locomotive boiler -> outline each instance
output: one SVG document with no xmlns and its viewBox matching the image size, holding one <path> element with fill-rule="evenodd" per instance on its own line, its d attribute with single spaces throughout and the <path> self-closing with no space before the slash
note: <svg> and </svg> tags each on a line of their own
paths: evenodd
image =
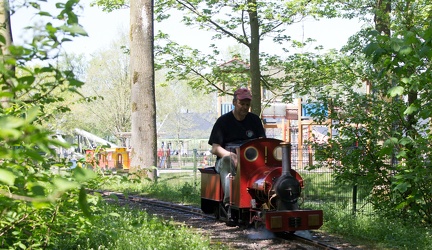
<svg viewBox="0 0 432 250">
<path fill-rule="evenodd" d="M 201 175 L 201 210 L 207 214 L 214 214 L 217 219 L 225 221 L 235 225 L 253 225 L 257 227 L 261 225 L 273 232 L 294 232 L 300 230 L 309 230 L 321 228 L 323 221 L 323 210 L 300 210 L 298 201 L 304 184 L 301 176 L 291 168 L 291 145 L 280 140 L 269 138 L 261 138 L 240 143 L 228 145 L 227 149 L 237 154 L 236 172 L 230 175 L 230 203 L 224 207 L 223 200 L 224 195 L 220 180 L 220 175 L 216 172 L 214 167 L 200 169 Z"/>
</svg>

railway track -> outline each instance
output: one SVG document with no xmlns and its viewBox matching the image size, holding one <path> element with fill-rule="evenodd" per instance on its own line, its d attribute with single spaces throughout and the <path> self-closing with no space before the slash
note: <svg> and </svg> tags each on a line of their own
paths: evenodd
<svg viewBox="0 0 432 250">
<path fill-rule="evenodd" d="M 295 234 L 285 233 L 277 235 L 280 237 L 287 240 L 293 240 L 298 241 L 317 248 L 318 249 L 319 249 L 338 250 L 339 249 L 331 246 L 330 246 L 318 241 L 309 239 Z"/>
<path fill-rule="evenodd" d="M 99 193 L 106 198 L 115 196 L 119 201 L 126 202 L 130 202 L 141 205 L 150 206 L 155 206 L 159 208 L 158 211 L 162 213 L 170 211 L 172 213 L 173 210 L 183 214 L 199 216 L 201 219 L 205 219 L 209 221 L 213 221 L 215 220 L 214 216 L 202 213 L 201 209 L 191 206 L 176 204 L 169 202 L 161 201 L 156 199 L 148 198 L 136 195 L 125 195 L 121 193 L 108 191 L 93 191 Z M 279 233 L 275 235 L 280 239 L 291 242 L 294 242 L 312 247 L 311 249 L 327 249 L 332 250 L 337 248 L 318 241 L 307 238 L 300 235 L 287 233 Z"/>
</svg>

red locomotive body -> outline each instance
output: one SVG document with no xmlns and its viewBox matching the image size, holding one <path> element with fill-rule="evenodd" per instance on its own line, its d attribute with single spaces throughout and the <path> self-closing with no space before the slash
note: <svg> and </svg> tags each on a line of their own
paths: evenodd
<svg viewBox="0 0 432 250">
<path fill-rule="evenodd" d="M 203 212 L 209 214 L 213 213 L 219 219 L 240 224 L 255 224 L 255 226 L 262 224 L 269 230 L 273 232 L 292 232 L 300 230 L 319 229 L 323 223 L 323 210 L 299 210 L 297 201 L 303 186 L 303 179 L 295 170 L 291 169 L 290 145 L 276 139 L 262 138 L 228 146 L 231 151 L 236 153 L 238 157 L 238 163 L 236 167 L 236 173 L 230 177 L 230 184 L 231 200 L 228 207 L 223 207 L 223 191 L 220 181 L 220 176 L 213 167 L 201 169 L 201 208 Z"/>
</svg>

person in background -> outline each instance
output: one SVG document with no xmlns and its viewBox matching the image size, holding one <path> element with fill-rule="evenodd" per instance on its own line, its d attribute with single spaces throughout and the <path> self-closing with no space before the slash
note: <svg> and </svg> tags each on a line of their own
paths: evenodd
<svg viewBox="0 0 432 250">
<path fill-rule="evenodd" d="M 170 158 L 171 152 L 171 143 L 167 143 L 167 148 L 165 152 L 165 157 L 166 161 L 165 164 L 165 168 L 171 168 L 171 162 Z"/>
<path fill-rule="evenodd" d="M 70 161 L 72 164 L 70 168 L 71 170 L 77 167 L 77 161 L 76 157 L 74 153 L 72 153 L 72 157 L 71 157 Z"/>
<path fill-rule="evenodd" d="M 162 168 L 164 164 L 164 142 L 161 143 L 161 148 L 159 148 L 157 154 L 159 162 L 159 168 Z"/>
<path fill-rule="evenodd" d="M 222 187 L 224 192 L 224 205 L 227 206 L 230 201 L 229 183 L 230 174 L 235 175 L 235 169 L 237 165 L 237 155 L 234 153 L 226 149 L 227 144 L 258 138 L 266 137 L 265 131 L 260 117 L 255 114 L 249 112 L 252 98 L 251 92 L 246 88 L 239 88 L 234 93 L 233 104 L 235 109 L 219 117 L 215 123 L 211 132 L 208 144 L 211 145 L 211 153 L 217 156 L 217 159 L 215 165 L 215 170 L 220 174 Z"/>
</svg>

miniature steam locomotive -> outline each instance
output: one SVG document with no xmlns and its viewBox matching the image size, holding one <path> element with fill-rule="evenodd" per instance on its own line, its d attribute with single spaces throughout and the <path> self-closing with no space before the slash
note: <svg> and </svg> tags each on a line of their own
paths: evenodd
<svg viewBox="0 0 432 250">
<path fill-rule="evenodd" d="M 214 214 L 217 219 L 239 225 L 253 225 L 257 227 L 262 225 L 271 232 L 293 232 L 301 230 L 319 229 L 323 223 L 323 210 L 299 210 L 298 200 L 303 186 L 303 179 L 295 170 L 291 169 L 291 145 L 280 140 L 268 138 L 261 138 L 227 146 L 230 151 L 236 153 L 238 157 L 236 172 L 230 176 L 230 204 L 224 207 L 223 200 L 224 195 L 220 180 L 220 175 L 216 172 L 214 167 L 200 169 L 201 175 L 201 210 L 207 214 Z"/>
</svg>

